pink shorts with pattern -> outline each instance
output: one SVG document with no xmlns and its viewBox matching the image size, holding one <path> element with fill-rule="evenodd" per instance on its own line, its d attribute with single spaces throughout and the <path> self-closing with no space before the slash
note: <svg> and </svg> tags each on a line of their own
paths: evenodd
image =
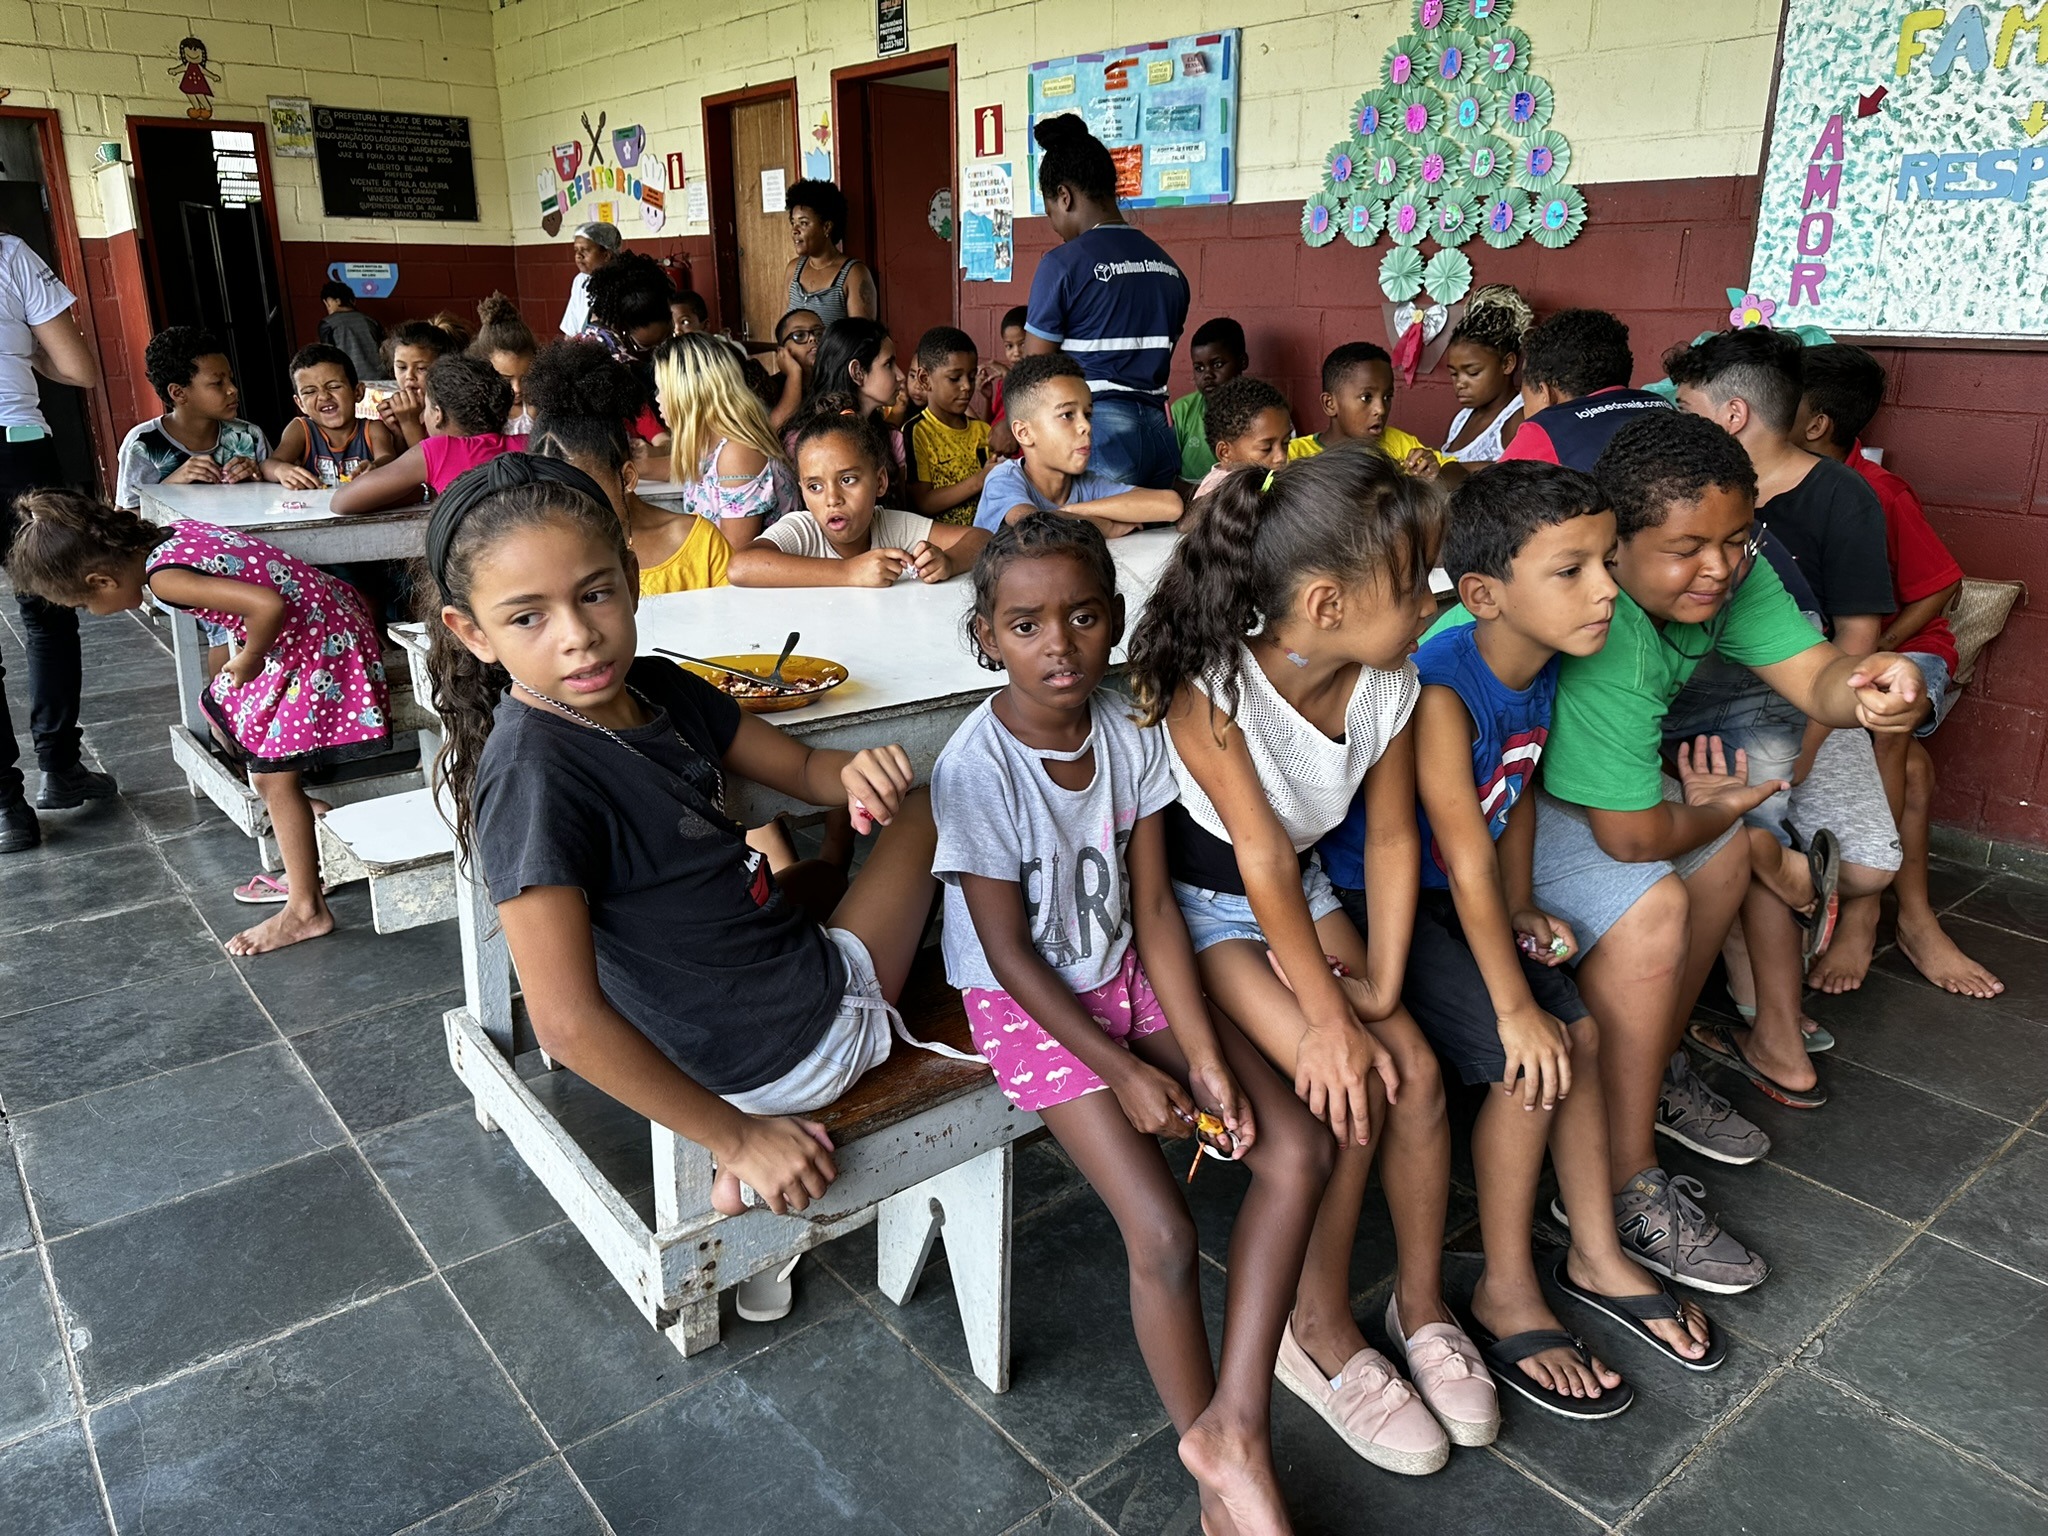
<svg viewBox="0 0 2048 1536">
<path fill-rule="evenodd" d="M 1002 1092 L 1020 1109 L 1034 1112 L 1069 1102 L 1108 1086 L 1029 1015 L 1013 997 L 1001 990 L 965 989 L 962 996 L 975 1044 L 991 1065 Z M 1112 978 L 1100 987 L 1076 995 L 1079 1002 L 1110 1039 L 1121 1044 L 1167 1029 L 1168 1022 L 1131 944 Z"/>
</svg>

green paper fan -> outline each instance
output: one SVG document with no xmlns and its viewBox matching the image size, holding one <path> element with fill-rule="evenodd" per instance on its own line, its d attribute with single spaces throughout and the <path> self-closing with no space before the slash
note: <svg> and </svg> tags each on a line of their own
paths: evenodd
<svg viewBox="0 0 2048 1536">
<path fill-rule="evenodd" d="M 1459 173 L 1463 185 L 1479 194 L 1489 194 L 1504 185 L 1517 159 L 1516 151 L 1504 142 L 1489 135 L 1461 146 Z"/>
<path fill-rule="evenodd" d="M 1362 169 L 1354 140 L 1346 139 L 1331 148 L 1325 159 L 1323 189 L 1325 199 L 1332 202 L 1349 198 L 1362 181 Z"/>
<path fill-rule="evenodd" d="M 1424 264 L 1419 252 L 1408 246 L 1396 246 L 1383 258 L 1379 271 L 1379 283 L 1383 293 L 1392 302 L 1399 304 L 1414 298 L 1422 289 Z"/>
<path fill-rule="evenodd" d="M 1532 136 L 1519 148 L 1513 175 L 1513 185 L 1522 190 L 1539 194 L 1561 183 L 1568 170 L 1571 159 L 1571 148 L 1564 136 L 1554 130 L 1546 129 Z"/>
<path fill-rule="evenodd" d="M 1340 209 L 1325 197 L 1317 196 L 1310 199 L 1304 204 L 1301 219 L 1301 232 L 1305 244 L 1317 248 L 1328 245 L 1336 236 L 1340 215 Z"/>
<path fill-rule="evenodd" d="M 1376 242 L 1384 227 L 1385 205 L 1372 200 L 1358 199 L 1348 203 L 1341 225 L 1341 232 L 1346 240 L 1355 247 L 1370 247 Z"/>
<path fill-rule="evenodd" d="M 1469 80 L 1451 90 L 1444 113 L 1442 131 L 1462 145 L 1470 145 L 1478 142 L 1489 134 L 1495 124 L 1500 102 L 1491 87 L 1482 81 Z"/>
<path fill-rule="evenodd" d="M 1478 67 L 1484 75 L 1498 77 L 1530 67 L 1532 46 L 1527 34 L 1511 26 L 1490 26 L 1480 36 Z"/>
<path fill-rule="evenodd" d="M 1436 36 L 1430 58 L 1430 79 L 1439 89 L 1454 90 L 1458 82 L 1474 74 L 1479 53 L 1477 43 L 1471 34 L 1455 27 L 1441 32 Z"/>
<path fill-rule="evenodd" d="M 1479 232 L 1479 200 L 1470 193 L 1465 191 L 1451 191 L 1437 201 L 1431 211 L 1430 234 L 1439 246 L 1448 248 L 1464 244 Z M 1454 302 L 1431 287 L 1431 293 L 1444 302 Z"/>
<path fill-rule="evenodd" d="M 1479 235 L 1493 249 L 1507 249 L 1520 242 L 1528 231 L 1530 213 L 1528 196 L 1516 190 L 1505 188 L 1496 191 L 1482 201 L 1479 210 Z"/>
<path fill-rule="evenodd" d="M 1387 205 L 1385 216 L 1385 232 L 1395 244 L 1408 247 L 1416 246 L 1430 231 L 1430 202 L 1413 191 L 1402 194 Z"/>
<path fill-rule="evenodd" d="M 1416 25 L 1419 30 L 1426 32 L 1435 32 L 1447 23 L 1455 24 L 1455 16 L 1447 0 L 1417 0 L 1415 11 Z"/>
<path fill-rule="evenodd" d="M 1442 123 L 1443 99 L 1425 85 L 1390 93 L 1388 116 L 1391 127 L 1400 139 L 1412 146 L 1419 140 L 1436 135 Z"/>
<path fill-rule="evenodd" d="M 1462 162 L 1462 148 L 1453 140 L 1440 136 L 1421 140 L 1413 146 L 1415 181 L 1421 194 L 1432 197 L 1439 196 L 1456 183 Z"/>
<path fill-rule="evenodd" d="M 1358 194 L 1384 203 L 1392 199 L 1408 185 L 1413 176 L 1414 156 L 1408 146 L 1389 140 L 1376 144 L 1372 158 L 1362 164 L 1361 186 Z"/>
<path fill-rule="evenodd" d="M 1519 138 L 1528 138 L 1548 127 L 1555 104 L 1554 91 L 1547 81 L 1538 76 L 1517 71 L 1498 78 L 1495 85 L 1498 100 L 1497 125 L 1501 130 Z"/>
<path fill-rule="evenodd" d="M 1412 33 L 1397 40 L 1383 57 L 1382 78 L 1390 88 L 1400 91 L 1426 82 L 1434 50 L 1421 35 Z"/>
<path fill-rule="evenodd" d="M 1366 143 L 1376 145 L 1393 135 L 1392 125 L 1387 116 L 1389 91 L 1373 90 L 1361 95 L 1353 106 L 1349 125 L 1351 136 Z"/>
<path fill-rule="evenodd" d="M 1576 187 L 1558 184 L 1533 202 L 1529 222 L 1529 234 L 1540 244 L 1553 250 L 1573 241 L 1584 227 L 1587 211 L 1585 200 Z"/>
<path fill-rule="evenodd" d="M 1469 259 L 1460 251 L 1448 248 L 1439 251 L 1429 259 L 1423 270 L 1424 291 L 1432 301 L 1449 306 L 1466 297 L 1472 285 L 1473 268 Z"/>
<path fill-rule="evenodd" d="M 1472 25 L 1477 28 L 1491 28 L 1506 22 L 1513 7 L 1514 0 L 1463 0 L 1461 8 Z"/>
</svg>

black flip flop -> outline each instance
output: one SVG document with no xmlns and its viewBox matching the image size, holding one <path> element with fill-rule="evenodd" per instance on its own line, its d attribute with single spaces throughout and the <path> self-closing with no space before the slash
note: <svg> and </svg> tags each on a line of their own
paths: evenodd
<svg viewBox="0 0 2048 1536">
<path fill-rule="evenodd" d="M 1804 843 L 1788 819 L 1781 822 L 1794 851 L 1806 855 L 1816 895 L 1815 904 L 1811 914 L 1794 910 L 1793 916 L 1803 929 L 1803 975 L 1826 950 L 1831 942 L 1839 917 L 1838 887 L 1842 860 L 1838 842 L 1830 829 L 1822 828 L 1815 833 L 1810 845 Z"/>
<path fill-rule="evenodd" d="M 1828 1103 L 1828 1093 L 1817 1083 L 1813 1088 L 1804 1090 L 1785 1087 L 1750 1063 L 1727 1024 L 1698 1020 L 1689 1027 L 1687 1037 L 1690 1043 L 1715 1061 L 1736 1071 L 1761 1093 L 1787 1107 L 1802 1110 L 1818 1109 Z"/>
<path fill-rule="evenodd" d="M 1667 1358 L 1689 1370 L 1704 1373 L 1717 1369 L 1726 1361 L 1726 1342 L 1710 1324 L 1706 1352 L 1699 1359 L 1689 1359 L 1676 1351 L 1647 1325 L 1654 1321 L 1681 1320 L 1683 1310 L 1669 1291 L 1662 1288 L 1651 1294 L 1609 1296 L 1578 1285 L 1567 1274 L 1567 1256 L 1560 1256 L 1552 1278 L 1562 1293 L 1598 1311 L 1624 1326 Z"/>
<path fill-rule="evenodd" d="M 1634 1389 L 1625 1381 L 1595 1398 L 1574 1397 L 1543 1385 L 1519 1368 L 1519 1362 L 1552 1349 L 1569 1349 L 1590 1368 L 1590 1356 L 1583 1343 L 1573 1335 L 1560 1330 L 1533 1330 L 1498 1339 L 1468 1314 L 1461 1320 L 1481 1352 L 1496 1381 L 1541 1408 L 1565 1418 L 1590 1422 L 1618 1416 L 1634 1403 Z"/>
</svg>

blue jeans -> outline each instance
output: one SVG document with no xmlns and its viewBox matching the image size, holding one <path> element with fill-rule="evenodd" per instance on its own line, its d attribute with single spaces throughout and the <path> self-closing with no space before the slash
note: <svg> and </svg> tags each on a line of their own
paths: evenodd
<svg viewBox="0 0 2048 1536">
<path fill-rule="evenodd" d="M 1088 470 L 1136 488 L 1171 489 L 1180 473 L 1181 451 L 1170 420 L 1162 402 L 1134 396 L 1096 394 L 1092 405 L 1092 445 Z"/>
</svg>

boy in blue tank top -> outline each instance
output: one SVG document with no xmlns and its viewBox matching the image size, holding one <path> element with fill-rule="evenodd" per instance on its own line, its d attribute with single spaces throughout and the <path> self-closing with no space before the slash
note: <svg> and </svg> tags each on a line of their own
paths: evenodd
<svg viewBox="0 0 2048 1536">
<path fill-rule="evenodd" d="M 1573 1241 L 1554 1276 L 1559 1289 L 1623 1323 L 1668 1358 L 1697 1371 L 1719 1365 L 1725 1349 L 1696 1305 L 1679 1303 L 1623 1252 L 1611 1214 L 1606 1115 L 1598 1063 L 1600 1027 L 1629 1028 L 1627 1019 L 1595 1024 L 1566 967 L 1580 947 L 1570 926 L 1538 908 L 1533 897 L 1534 786 L 1556 694 L 1561 654 L 1588 655 L 1604 646 L 1618 588 L 1606 567 L 1616 543 L 1614 518 L 1590 475 L 1548 464 L 1507 462 L 1465 482 L 1456 493 L 1441 558 L 1473 622 L 1440 625 L 1415 656 L 1423 687 L 1415 718 L 1423 869 L 1403 999 L 1437 1053 L 1469 1085 L 1491 1085 L 1472 1136 L 1485 1267 L 1473 1296 L 1473 1334 L 1500 1384 L 1548 1411 L 1573 1419 L 1610 1418 L 1630 1405 L 1633 1390 L 1565 1331 L 1548 1304 L 1535 1267 L 1531 1231 L 1545 1151 L 1552 1156 Z M 1321 851 L 1347 908 L 1362 871 L 1363 818 L 1358 808 Z"/>
</svg>

